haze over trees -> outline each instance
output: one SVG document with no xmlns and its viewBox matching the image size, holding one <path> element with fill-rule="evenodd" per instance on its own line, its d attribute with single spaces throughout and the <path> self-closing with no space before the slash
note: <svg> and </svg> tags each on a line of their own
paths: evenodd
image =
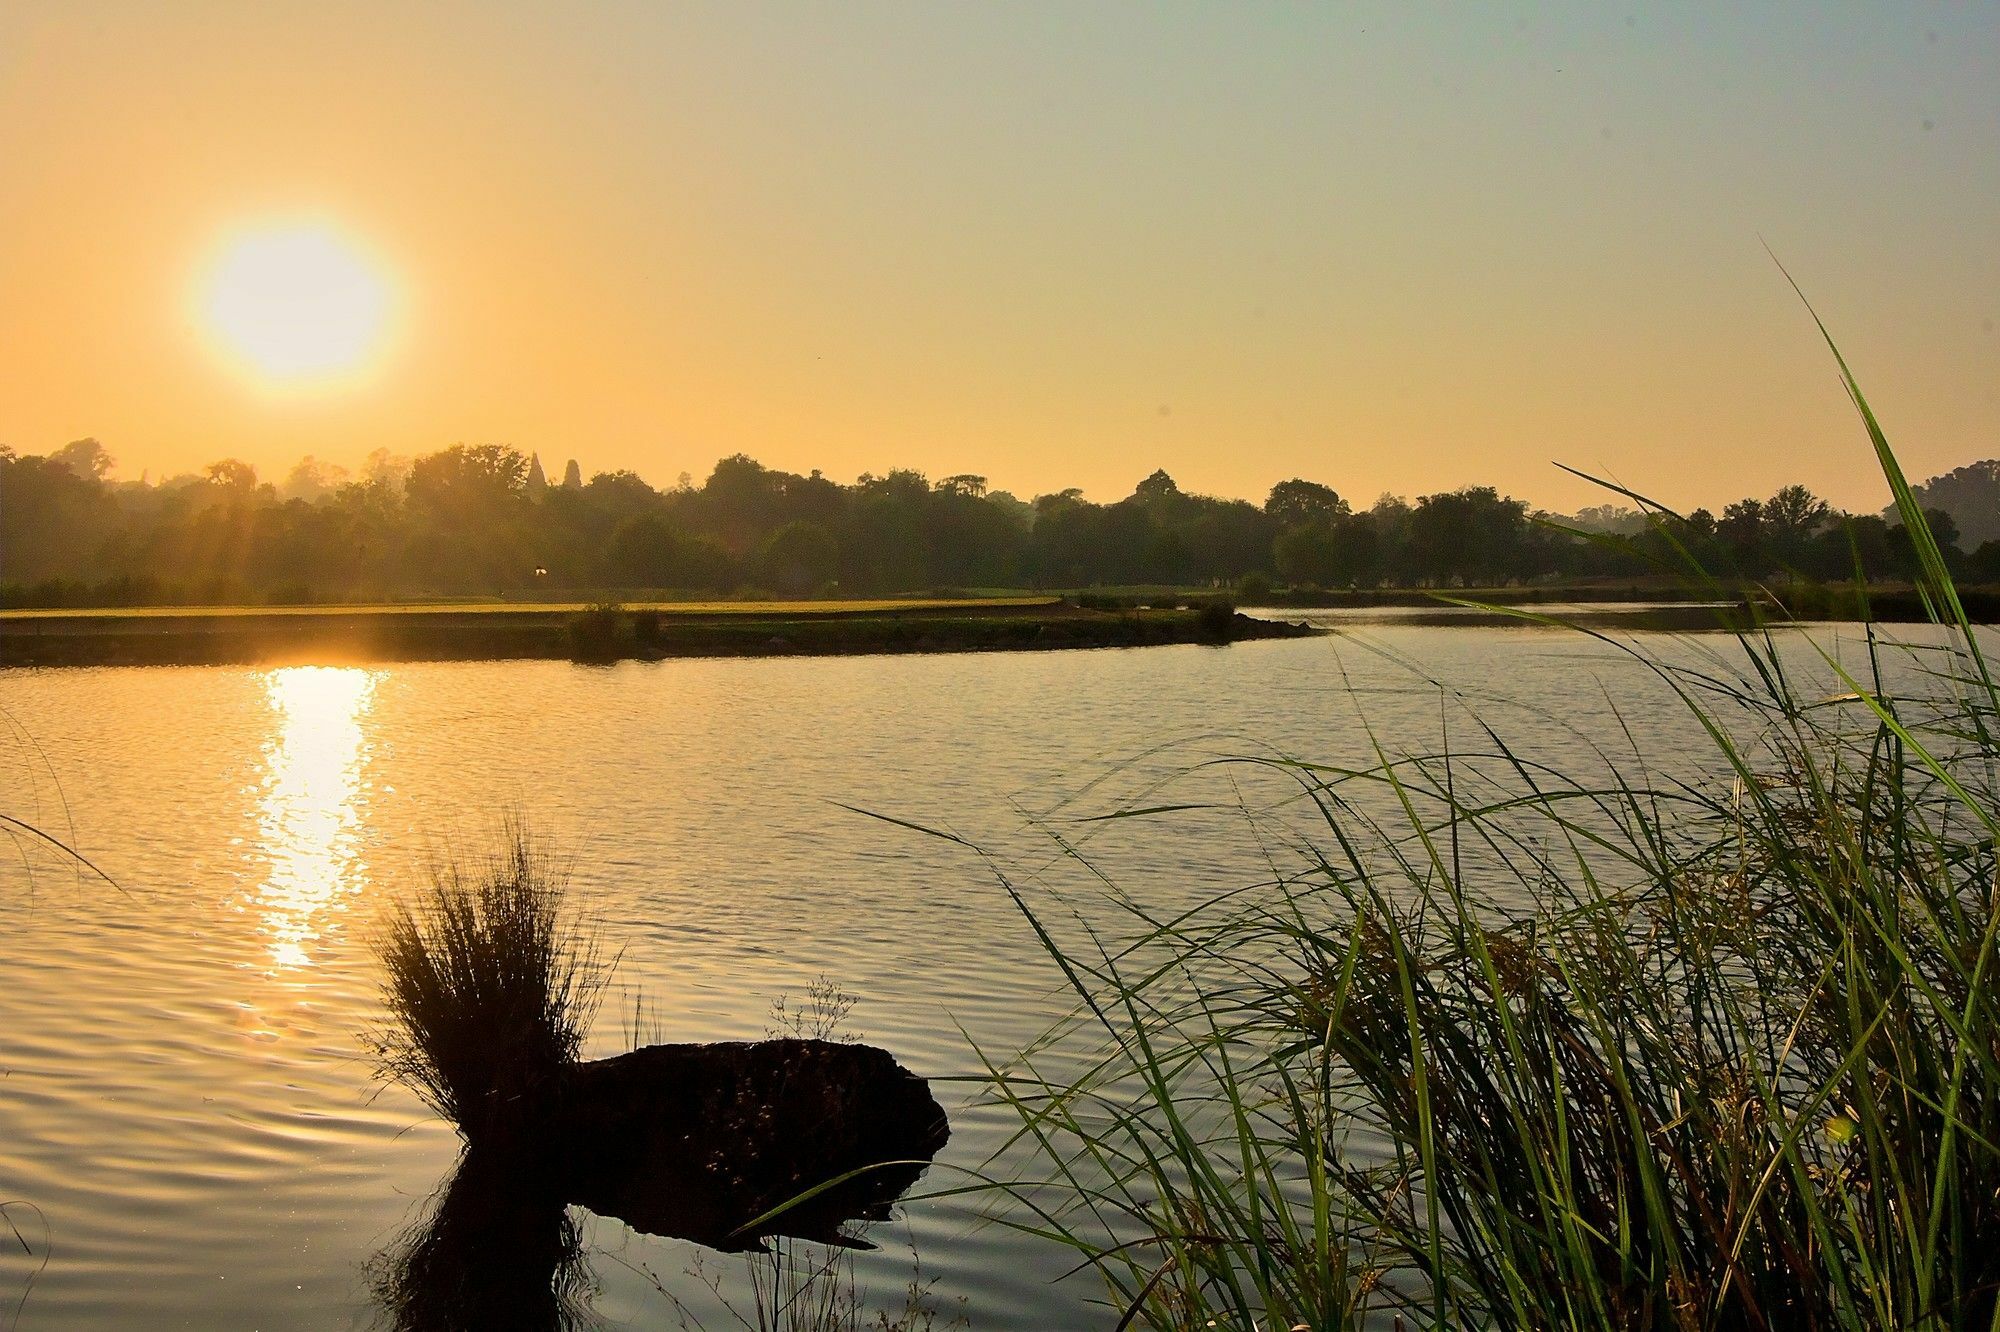
<svg viewBox="0 0 2000 1332">
<path fill-rule="evenodd" d="M 863 475 L 850 484 L 768 468 L 742 454 L 721 459 L 699 486 L 689 477 L 662 491 L 628 470 L 584 476 L 572 459 L 553 483 L 539 458 L 499 444 L 457 445 L 411 460 L 376 451 L 357 472 L 305 457 L 274 485 L 234 458 L 158 482 L 110 480 L 116 462 L 100 442 L 85 438 L 39 457 L 0 448 L 0 598 L 13 605 L 370 600 L 396 597 L 650 592 L 702 594 L 869 595 L 970 588 L 1287 584 L 1307 588 L 1446 587 L 1647 576 L 1684 549 L 1722 576 L 1892 579 L 1913 567 L 1906 535 L 1882 516 L 1841 514 L 1801 486 L 1657 521 L 1617 504 L 1552 516 L 1484 485 L 1357 505 L 1326 483 L 1297 477 L 1277 483 L 1261 503 L 1185 493 L 1164 470 L 1145 476 L 1125 499 L 1097 504 L 1073 489 L 1022 500 L 969 473 L 932 480 L 913 469 Z M 1935 505 L 1938 534 L 1970 579 L 2000 579 L 2000 462 L 1986 461 L 1931 479 L 1919 492 Z"/>
<path fill-rule="evenodd" d="M 1928 509 L 1935 508 L 1949 513 L 1957 524 L 1961 543 L 1968 549 L 1976 549 L 1987 542 L 2000 540 L 2000 460 L 1983 460 L 1951 471 L 1914 487 L 1920 503 Z M 1896 521 L 1892 505 L 1882 515 L 1886 521 Z"/>
</svg>

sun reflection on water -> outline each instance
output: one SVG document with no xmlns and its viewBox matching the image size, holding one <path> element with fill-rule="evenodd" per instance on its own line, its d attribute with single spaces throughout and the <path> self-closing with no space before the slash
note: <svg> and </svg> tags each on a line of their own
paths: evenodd
<svg viewBox="0 0 2000 1332">
<path fill-rule="evenodd" d="M 312 948 L 330 924 L 327 918 L 362 888 L 361 865 L 357 852 L 358 806 L 367 744 L 362 724 L 372 704 L 377 675 L 359 668 L 303 666 L 273 670 L 264 677 L 267 699 L 278 718 L 278 731 L 267 746 L 268 771 L 259 805 L 258 829 L 270 862 L 269 874 L 255 896 L 274 964 L 284 969 L 310 965 Z"/>
</svg>

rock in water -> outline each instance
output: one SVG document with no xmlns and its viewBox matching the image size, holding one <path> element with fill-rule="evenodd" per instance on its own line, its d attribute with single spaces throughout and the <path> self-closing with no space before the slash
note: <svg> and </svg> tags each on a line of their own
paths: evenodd
<svg viewBox="0 0 2000 1332">
<path fill-rule="evenodd" d="M 550 1332 L 589 1326 L 582 1245 L 566 1205 L 575 1203 L 649 1233 L 685 1238 L 722 1250 L 756 1250 L 773 1234 L 865 1248 L 843 1228 L 849 1221 L 885 1219 L 894 1200 L 919 1177 L 950 1135 L 945 1115 L 924 1083 L 880 1048 L 815 1040 L 656 1046 L 566 1069 L 551 1107 L 516 1137 L 472 1143 L 423 1220 L 377 1256 L 372 1284 L 394 1327 L 404 1332 L 488 1332 L 505 1327 Z M 819 1185 L 830 1185 L 799 1206 L 764 1215 Z"/>
<path fill-rule="evenodd" d="M 949 1137 L 947 1118 L 925 1083 L 876 1046 L 806 1039 L 653 1046 L 573 1067 L 549 1138 L 563 1157 L 559 1177 L 567 1199 L 649 1233 L 682 1237 L 722 1250 L 761 1248 L 764 1236 L 783 1234 L 829 1243 L 860 1244 L 842 1230 L 848 1220 L 886 1219 L 892 1203 L 923 1171 Z M 821 1185 L 822 1191 L 773 1217 L 764 1214 Z"/>
</svg>

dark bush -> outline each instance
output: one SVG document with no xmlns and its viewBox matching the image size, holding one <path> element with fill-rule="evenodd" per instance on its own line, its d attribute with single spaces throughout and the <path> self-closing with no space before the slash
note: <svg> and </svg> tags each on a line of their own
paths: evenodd
<svg viewBox="0 0 2000 1332">
<path fill-rule="evenodd" d="M 572 658 L 577 661 L 600 662 L 615 660 L 622 655 L 626 614 L 616 606 L 596 606 L 577 614 L 568 622 Z"/>
<path fill-rule="evenodd" d="M 1198 631 L 1205 640 L 1226 641 L 1231 635 L 1236 615 L 1235 607 L 1230 601 L 1218 599 L 1202 605 L 1195 613 Z"/>
</svg>

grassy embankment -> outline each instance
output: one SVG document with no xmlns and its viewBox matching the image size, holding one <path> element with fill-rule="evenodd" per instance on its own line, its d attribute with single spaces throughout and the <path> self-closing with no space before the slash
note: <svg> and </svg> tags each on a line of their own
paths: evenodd
<svg viewBox="0 0 2000 1332">
<path fill-rule="evenodd" d="M 1847 383 L 1926 568 L 1921 591 L 1938 627 L 1910 650 L 1869 634 L 1866 665 L 1850 670 L 1829 653 L 1813 663 L 1830 695 L 1797 674 L 1814 640 L 1753 630 L 1736 639 L 1737 669 L 1691 671 L 1620 642 L 1678 701 L 1710 741 L 1714 784 L 1684 784 L 1604 755 L 1612 779 L 1551 771 L 1481 724 L 1438 753 L 1391 753 L 1355 767 L 1243 759 L 1289 784 L 1318 831 L 1297 862 L 1185 916 L 1148 915 L 1142 895 L 1108 897 L 1081 947 L 1029 888 L 1004 881 L 1074 993 L 1085 1069 L 1063 1060 L 1064 1036 L 990 1065 L 993 1093 L 1020 1115 L 1020 1140 L 1046 1169 L 1010 1187 L 1017 1224 L 1073 1250 L 1103 1278 L 1121 1328 L 1944 1329 L 2000 1327 L 2000 1008 L 1995 846 L 2000 834 L 2000 694 L 1985 649 L 1874 417 L 1850 377 Z"/>
<path fill-rule="evenodd" d="M 1017 650 L 1126 646 L 1292 636 L 1310 631 L 1233 614 L 1222 604 L 1127 610 L 1092 609 L 1043 596 L 954 600 L 664 603 L 594 607 L 564 603 L 307 607 L 140 608 L 114 611 L 49 610 L 0 612 L 0 665 L 198 664 L 542 658 L 606 661 L 630 658 Z"/>
<path fill-rule="evenodd" d="M 1235 600 L 1247 606 L 1294 609 L 1424 608 L 1438 606 L 1440 597 L 1467 600 L 1495 607 L 1620 604 L 1720 606 L 1747 620 L 1753 612 L 1767 620 L 1902 623 L 1929 622 L 1922 587 L 1908 583 L 1846 584 L 1777 580 L 1764 583 L 1691 577 L 1682 572 L 1635 579 L 1570 580 L 1511 585 L 1452 588 L 1360 588 L 1338 589 L 1279 587 L 1234 592 Z M 1211 589 L 1136 586 L 1072 591 L 1064 594 L 1082 605 L 1109 609 L 1155 603 L 1161 599 L 1215 596 Z M 1971 623 L 2000 624 L 2000 585 L 1960 586 L 1956 593 Z"/>
</svg>

